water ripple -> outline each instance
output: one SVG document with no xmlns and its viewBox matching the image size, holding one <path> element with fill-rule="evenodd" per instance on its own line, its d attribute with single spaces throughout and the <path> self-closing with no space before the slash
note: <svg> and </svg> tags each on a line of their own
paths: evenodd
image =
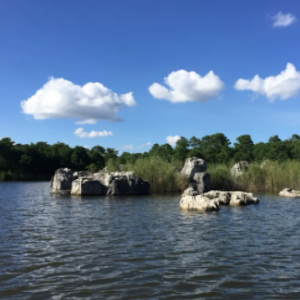
<svg viewBox="0 0 300 300">
<path fill-rule="evenodd" d="M 179 210 L 180 196 L 111 197 L 76 197 L 56 195 L 50 195 L 48 183 L 0 183 L 0 299 L 131 299 L 300 299 L 300 199 L 284 199 L 270 195 L 260 195 L 261 202 L 258 206 L 240 207 L 223 207 L 218 213 L 202 214 L 184 212 Z"/>
</svg>

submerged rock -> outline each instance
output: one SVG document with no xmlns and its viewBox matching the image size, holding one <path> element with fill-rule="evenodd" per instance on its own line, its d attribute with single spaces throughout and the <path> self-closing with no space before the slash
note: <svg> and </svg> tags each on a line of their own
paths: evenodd
<svg viewBox="0 0 300 300">
<path fill-rule="evenodd" d="M 283 189 L 283 190 L 279 192 L 279 196 L 284 197 L 296 198 L 300 198 L 300 191 L 291 189 L 292 188 L 287 188 Z"/>
<path fill-rule="evenodd" d="M 56 171 L 54 176 L 51 180 L 50 184 L 51 188 L 51 193 L 65 194 L 69 194 L 71 190 L 73 176 L 73 172 L 71 169 L 65 168 L 61 168 Z"/>
</svg>

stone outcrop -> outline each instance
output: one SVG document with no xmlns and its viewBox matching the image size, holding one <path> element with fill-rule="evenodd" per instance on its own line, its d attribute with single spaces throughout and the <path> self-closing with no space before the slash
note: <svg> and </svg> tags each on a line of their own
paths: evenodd
<svg viewBox="0 0 300 300">
<path fill-rule="evenodd" d="M 187 187 L 194 189 L 199 194 L 201 194 L 210 190 L 210 177 L 209 173 L 205 172 L 207 171 L 207 167 L 206 163 L 203 159 L 195 158 L 197 157 L 194 157 L 186 159 L 185 164 L 184 166 L 180 172 L 181 175 L 186 177 L 189 181 L 189 186 Z"/>
<path fill-rule="evenodd" d="M 279 196 L 283 197 L 296 198 L 300 198 L 300 191 L 291 189 L 292 188 L 287 188 L 283 189 L 283 190 L 279 192 Z"/>
<path fill-rule="evenodd" d="M 259 200 L 255 197 L 254 197 L 252 193 L 248 193 L 239 191 L 211 191 L 207 193 L 204 193 L 204 197 L 205 196 L 214 201 L 219 205 L 242 206 L 252 204 L 258 204 Z"/>
<path fill-rule="evenodd" d="M 183 195 L 180 202 L 180 209 L 183 210 L 192 211 L 203 212 L 207 212 L 218 211 L 219 207 L 217 203 L 206 197 L 202 195 L 191 196 L 189 195 Z"/>
<path fill-rule="evenodd" d="M 89 178 L 78 178 L 72 182 L 72 185 L 71 194 L 76 195 L 106 195 L 107 191 L 107 186 L 102 185 L 100 181 Z"/>
<path fill-rule="evenodd" d="M 51 193 L 57 193 L 79 195 L 144 195 L 150 193 L 150 185 L 148 181 L 145 181 L 141 178 L 134 176 L 133 172 L 122 172 L 108 173 L 104 171 L 101 171 L 97 173 L 89 173 L 85 171 L 72 172 L 70 169 L 58 169 L 51 181 Z"/>
<path fill-rule="evenodd" d="M 54 176 L 51 180 L 50 185 L 51 189 L 51 193 L 66 194 L 70 193 L 71 189 L 73 176 L 73 172 L 71 169 L 65 168 L 61 168 L 56 171 Z"/>
<path fill-rule="evenodd" d="M 193 188 L 189 187 L 183 192 L 182 197 L 180 203 L 180 209 L 184 210 L 204 212 L 216 211 L 220 209 L 218 208 L 223 205 L 238 206 L 242 206 L 252 204 L 258 204 L 259 200 L 255 197 L 254 197 L 252 193 L 248 193 L 237 191 L 232 192 L 224 191 L 210 191 L 200 196 Z"/>
<path fill-rule="evenodd" d="M 233 165 L 233 166 L 230 171 L 231 175 L 234 177 L 238 177 L 242 175 L 243 171 L 243 170 L 248 168 L 249 164 L 247 161 L 241 161 L 237 163 Z"/>
</svg>

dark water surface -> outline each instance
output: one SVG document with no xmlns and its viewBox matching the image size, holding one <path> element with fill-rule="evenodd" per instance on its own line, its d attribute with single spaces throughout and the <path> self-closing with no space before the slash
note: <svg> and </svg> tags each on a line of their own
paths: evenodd
<svg viewBox="0 0 300 300">
<path fill-rule="evenodd" d="M 202 214 L 180 212 L 179 207 L 180 196 L 110 197 L 92 197 L 82 198 L 66 196 L 50 196 L 48 182 L 36 183 L 0 183 L 0 299 L 182 299 L 300 299 L 300 200 L 280 198 L 276 196 L 260 195 L 261 202 L 258 206 L 238 207 L 222 207 L 218 213 Z"/>
</svg>

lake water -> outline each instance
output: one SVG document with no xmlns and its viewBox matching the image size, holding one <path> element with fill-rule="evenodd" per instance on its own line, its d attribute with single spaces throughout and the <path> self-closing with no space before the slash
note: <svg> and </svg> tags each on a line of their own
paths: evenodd
<svg viewBox="0 0 300 300">
<path fill-rule="evenodd" d="M 281 198 L 269 195 L 258 195 L 261 200 L 261 204 L 245 207 L 222 207 L 218 213 L 203 214 L 183 212 L 179 210 L 180 195 L 129 197 L 78 197 L 49 195 L 49 182 L 38 182 L 34 183 L 0 183 L 0 299 L 184 299 L 300 299 L 300 200 Z"/>
</svg>

